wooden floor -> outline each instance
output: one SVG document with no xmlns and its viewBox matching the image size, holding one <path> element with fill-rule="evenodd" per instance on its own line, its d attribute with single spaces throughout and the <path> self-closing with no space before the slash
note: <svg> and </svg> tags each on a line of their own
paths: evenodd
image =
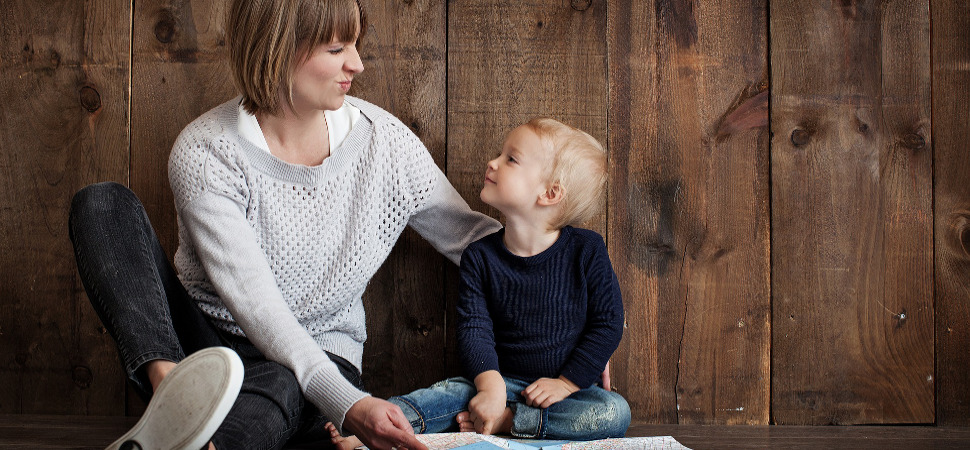
<svg viewBox="0 0 970 450">
<path fill-rule="evenodd" d="M 682 444 L 692 449 L 899 449 L 907 450 L 928 449 L 970 449 L 970 428 L 941 428 L 921 426 L 796 427 L 792 426 L 715 426 L 635 424 L 629 429 L 628 436 L 673 436 Z M 103 449 L 135 423 L 136 418 L 115 417 L 15 415 L 0 415 L 0 449 Z"/>
</svg>

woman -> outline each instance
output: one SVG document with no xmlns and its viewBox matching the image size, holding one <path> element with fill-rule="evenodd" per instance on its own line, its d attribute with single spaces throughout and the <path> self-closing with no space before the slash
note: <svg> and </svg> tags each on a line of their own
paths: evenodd
<svg viewBox="0 0 970 450">
<path fill-rule="evenodd" d="M 141 206 L 131 192 L 117 184 L 100 184 L 81 189 L 72 203 L 71 234 L 81 275 L 92 303 L 117 344 L 130 381 L 142 395 L 178 390 L 178 383 L 161 383 L 186 353 L 215 346 L 229 346 L 242 358 L 244 373 L 241 390 L 221 424 L 201 424 L 197 434 L 205 435 L 205 425 L 218 426 L 209 445 L 218 448 L 279 448 L 289 441 L 329 438 L 325 422 L 358 435 L 370 448 L 421 448 L 399 408 L 362 392 L 359 375 L 365 333 L 362 292 L 408 224 L 456 263 L 466 245 L 500 228 L 496 221 L 471 211 L 434 163 L 424 146 L 400 121 L 378 107 L 346 95 L 355 76 L 364 70 L 356 46 L 366 20 L 356 0 L 233 0 L 226 30 L 231 72 L 241 96 L 211 110 L 187 126 L 176 140 L 168 167 L 178 215 L 180 244 L 175 257 L 178 278 L 168 264 Z M 233 394 L 229 394 L 148 409 L 147 414 L 215 404 Z M 136 426 L 117 446 L 149 434 Z M 198 370 L 187 365 L 179 379 L 191 380 Z"/>
</svg>

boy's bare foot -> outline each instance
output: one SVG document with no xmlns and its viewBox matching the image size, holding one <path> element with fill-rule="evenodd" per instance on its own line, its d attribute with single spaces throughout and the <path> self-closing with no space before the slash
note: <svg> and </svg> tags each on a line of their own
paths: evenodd
<svg viewBox="0 0 970 450">
<path fill-rule="evenodd" d="M 343 437 L 332 423 L 328 422 L 325 426 L 330 433 L 332 442 L 338 450 L 353 450 L 364 445 L 356 436 Z"/>
<path fill-rule="evenodd" d="M 470 412 L 464 411 L 459 413 L 456 417 L 456 421 L 459 427 L 459 432 L 474 432 L 475 430 L 474 423 L 470 419 Z"/>
<path fill-rule="evenodd" d="M 511 434 L 514 416 L 511 408 L 507 407 L 499 420 L 498 426 L 493 430 L 492 434 L 501 434 L 506 435 Z M 459 427 L 459 431 L 464 432 L 477 432 L 474 422 L 470 418 L 470 413 L 467 411 L 463 411 L 456 416 L 456 421 Z"/>
</svg>

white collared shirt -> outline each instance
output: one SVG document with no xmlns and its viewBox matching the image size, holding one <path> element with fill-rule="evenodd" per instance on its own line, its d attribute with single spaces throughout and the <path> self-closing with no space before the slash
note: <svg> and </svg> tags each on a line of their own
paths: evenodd
<svg viewBox="0 0 970 450">
<path fill-rule="evenodd" d="M 331 154 L 342 144 L 360 118 L 361 111 L 345 101 L 341 107 L 334 111 L 325 111 L 325 116 L 327 123 Z M 239 134 L 260 149 L 270 152 L 268 144 L 255 116 L 246 111 L 240 102 L 237 108 L 238 112 L 237 126 Z"/>
</svg>

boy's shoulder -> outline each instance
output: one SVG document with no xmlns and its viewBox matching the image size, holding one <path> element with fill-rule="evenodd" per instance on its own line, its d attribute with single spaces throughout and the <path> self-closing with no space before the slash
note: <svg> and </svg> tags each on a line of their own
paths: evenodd
<svg viewBox="0 0 970 450">
<path fill-rule="evenodd" d="M 467 246 L 465 252 L 467 253 L 470 251 L 474 252 L 489 251 L 490 249 L 494 249 L 497 244 L 500 244 L 505 230 L 504 227 L 494 232 L 484 236 L 473 242 Z"/>
<path fill-rule="evenodd" d="M 605 240 L 599 233 L 593 230 L 577 227 L 567 226 L 562 229 L 570 234 L 573 240 L 580 246 L 605 247 Z"/>
</svg>

